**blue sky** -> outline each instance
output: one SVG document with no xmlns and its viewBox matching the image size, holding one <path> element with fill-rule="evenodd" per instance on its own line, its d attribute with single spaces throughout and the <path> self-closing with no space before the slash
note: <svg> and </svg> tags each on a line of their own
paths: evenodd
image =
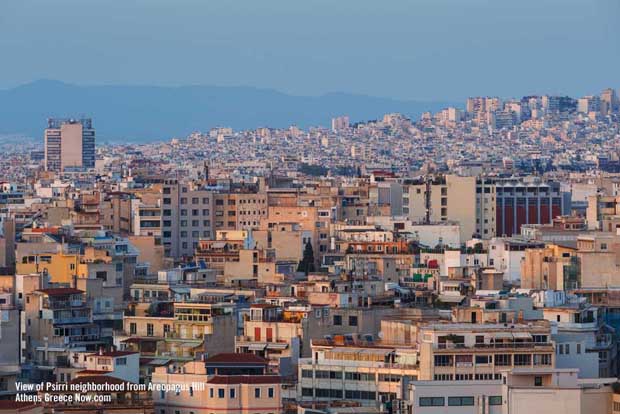
<svg viewBox="0 0 620 414">
<path fill-rule="evenodd" d="M 517 96 L 536 93 L 565 93 L 575 95 L 595 93 L 608 86 L 620 88 L 620 0 L 207 0 L 0 0 L 0 89 L 44 78 L 82 84 L 216 85 L 220 86 L 241 85 L 275 89 L 297 95 L 317 95 L 329 92 L 348 92 L 387 97 L 428 100 L 459 100 L 469 95 Z"/>
</svg>

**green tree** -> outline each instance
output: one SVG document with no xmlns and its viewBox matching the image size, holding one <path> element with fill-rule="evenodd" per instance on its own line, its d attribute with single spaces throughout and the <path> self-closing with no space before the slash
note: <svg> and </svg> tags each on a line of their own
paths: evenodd
<svg viewBox="0 0 620 414">
<path fill-rule="evenodd" d="M 314 259 L 312 244 L 308 241 L 305 246 L 302 259 L 299 263 L 297 271 L 304 272 L 306 276 L 311 272 L 315 272 Z"/>
</svg>

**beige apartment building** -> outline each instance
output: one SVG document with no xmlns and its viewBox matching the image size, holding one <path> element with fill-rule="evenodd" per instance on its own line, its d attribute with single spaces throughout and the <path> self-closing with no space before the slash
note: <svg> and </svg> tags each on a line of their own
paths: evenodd
<svg viewBox="0 0 620 414">
<path fill-rule="evenodd" d="M 526 368 L 514 368 L 504 372 L 497 380 L 456 382 L 450 381 L 413 381 L 406 403 L 411 413 L 420 414 L 448 413 L 467 414 L 517 414 L 550 413 L 589 414 L 591 413 L 614 414 L 620 411 L 620 406 L 613 403 L 619 400 L 613 389 L 615 378 L 606 378 L 594 380 L 583 380 L 578 378 L 577 369 Z"/>
<path fill-rule="evenodd" d="M 95 167 L 95 131 L 92 126 L 92 121 L 89 119 L 52 119 L 48 119 L 48 127 L 45 131 L 45 165 L 47 171 L 61 172 L 67 169 L 89 169 Z"/>
<path fill-rule="evenodd" d="M 580 283 L 579 287 L 584 288 L 593 288 L 613 286 L 620 286 L 620 236 L 613 233 L 598 233 L 579 236 L 577 240 L 577 252 L 581 265 Z"/>
<path fill-rule="evenodd" d="M 419 380 L 459 381 L 499 379 L 504 371 L 517 367 L 544 368 L 555 368 L 555 348 L 550 339 L 551 333 L 550 324 L 546 321 L 538 321 L 527 324 L 491 323 L 481 324 L 459 323 L 432 323 L 421 325 L 418 332 L 418 340 L 420 368 Z"/>
<path fill-rule="evenodd" d="M 173 303 L 168 302 L 153 306 L 149 303 L 136 304 L 130 307 L 129 314 L 124 316 L 123 321 L 124 335 L 118 335 L 114 337 L 121 349 L 136 351 L 148 356 L 164 356 L 179 360 L 193 359 L 197 353 L 213 354 L 228 351 L 234 347 L 234 336 L 236 332 L 236 321 L 233 314 L 232 306 L 221 304 L 211 304 L 190 302 L 184 303 Z"/>
<path fill-rule="evenodd" d="M 191 257 L 198 246 L 199 240 L 212 238 L 215 227 L 214 210 L 214 192 L 206 189 L 203 184 L 191 182 L 180 182 L 176 180 L 166 180 L 163 185 L 161 211 L 162 223 L 161 228 L 162 242 L 166 256 L 176 258 Z"/>
<path fill-rule="evenodd" d="M 477 211 L 476 186 L 476 177 L 462 177 L 454 175 L 445 175 L 447 176 L 436 177 L 429 181 L 422 180 L 406 180 L 403 184 L 403 214 L 415 222 L 424 222 L 428 214 L 431 222 L 454 221 L 460 223 L 460 240 L 469 240 L 476 232 L 478 228 L 476 224 Z M 427 212 L 426 198 L 430 199 L 430 211 Z"/>
<path fill-rule="evenodd" d="M 336 338 L 332 340 L 312 340 L 312 357 L 301 359 L 299 363 L 298 380 L 298 394 L 302 402 L 318 403 L 336 400 L 350 400 L 365 406 L 377 406 L 382 403 L 405 398 L 409 384 L 418 377 L 418 368 L 417 353 L 415 349 L 407 346 L 397 346 L 361 341 L 344 341 Z"/>
<path fill-rule="evenodd" d="M 177 392 L 173 391 L 153 391 L 152 396 L 156 413 L 161 414 L 278 414 L 283 413 L 281 377 L 274 375 L 207 375 L 205 364 L 200 362 L 189 362 L 176 369 L 168 367 L 157 367 L 152 376 L 152 383 L 157 385 L 179 384 L 182 388 Z"/>
<path fill-rule="evenodd" d="M 530 289 L 544 289 L 559 290 L 572 289 L 578 286 L 580 281 L 578 277 L 581 270 L 576 248 L 569 247 L 556 244 L 548 244 L 543 248 L 531 248 L 526 250 L 523 261 L 521 263 L 521 288 Z"/>
</svg>

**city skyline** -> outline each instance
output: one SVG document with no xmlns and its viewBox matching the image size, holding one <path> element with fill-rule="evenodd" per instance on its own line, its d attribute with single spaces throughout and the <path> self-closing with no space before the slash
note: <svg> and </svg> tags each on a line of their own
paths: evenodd
<svg viewBox="0 0 620 414">
<path fill-rule="evenodd" d="M 0 414 L 620 414 L 620 71 L 620 0 L 314 0 L 303 2 L 287 0 L 0 0 L 0 383 Z"/>
</svg>

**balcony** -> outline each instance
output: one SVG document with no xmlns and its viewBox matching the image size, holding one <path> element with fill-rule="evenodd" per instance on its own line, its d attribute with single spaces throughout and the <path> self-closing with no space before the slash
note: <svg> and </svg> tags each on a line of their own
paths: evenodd
<svg viewBox="0 0 620 414">
<path fill-rule="evenodd" d="M 273 350 L 282 350 L 287 349 L 290 345 L 288 341 L 280 340 L 256 340 L 248 336 L 235 336 L 235 343 L 236 347 L 248 348 L 249 351 L 261 351 L 266 349 Z"/>
<path fill-rule="evenodd" d="M 81 316 L 79 317 L 65 317 L 55 318 L 54 321 L 54 325 L 63 325 L 78 324 L 82 324 L 89 323 L 91 319 L 87 316 Z"/>
<path fill-rule="evenodd" d="M 43 305 L 45 307 L 53 310 L 64 309 L 75 308 L 79 308 L 86 307 L 86 302 L 82 300 L 67 300 L 65 301 L 49 301 Z"/>
<path fill-rule="evenodd" d="M 553 343 L 549 342 L 498 342 L 494 343 L 478 343 L 470 345 L 455 343 L 448 343 L 434 344 L 434 350 L 459 351 L 486 350 L 521 350 L 528 349 L 549 351 L 553 349 Z"/>
</svg>

